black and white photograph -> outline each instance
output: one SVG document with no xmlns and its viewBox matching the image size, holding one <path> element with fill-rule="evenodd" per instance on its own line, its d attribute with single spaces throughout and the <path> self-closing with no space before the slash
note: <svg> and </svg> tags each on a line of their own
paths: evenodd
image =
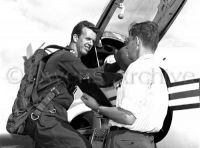
<svg viewBox="0 0 200 148">
<path fill-rule="evenodd" d="M 1 95 L 0 104 L 0 148 L 200 148 L 200 69 L 200 46 L 199 42 L 200 36 L 199 28 L 200 24 L 198 1 L 190 0 L 81 0 L 0 0 L 0 91 Z"/>
</svg>

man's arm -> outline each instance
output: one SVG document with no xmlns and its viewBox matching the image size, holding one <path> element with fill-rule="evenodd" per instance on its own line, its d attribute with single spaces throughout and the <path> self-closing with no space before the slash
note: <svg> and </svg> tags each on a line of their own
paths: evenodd
<svg viewBox="0 0 200 148">
<path fill-rule="evenodd" d="M 95 83 L 99 86 L 103 87 L 112 85 L 114 81 L 119 81 L 117 80 L 122 79 L 122 75 L 118 73 L 104 72 L 102 68 L 96 68 L 90 69 L 92 68 L 87 68 L 81 61 L 80 59 L 76 58 L 73 54 L 69 52 L 65 52 L 62 56 L 61 60 L 60 58 L 59 66 L 67 72 L 71 72 L 72 73 L 80 78 L 81 77 L 87 77 L 91 78 L 94 82 Z"/>
<path fill-rule="evenodd" d="M 98 112 L 103 115 L 114 121 L 122 124 L 131 125 L 135 122 L 136 119 L 134 115 L 130 112 L 126 110 L 119 107 L 111 107 L 99 106 L 98 108 Z"/>
<path fill-rule="evenodd" d="M 84 94 L 81 99 L 82 99 L 82 100 L 88 107 L 97 112 L 105 116 L 114 121 L 122 124 L 131 125 L 134 123 L 136 119 L 134 115 L 130 112 L 124 109 L 117 107 L 113 107 L 99 106 L 99 105 L 96 100 L 92 97 L 86 94 Z"/>
</svg>

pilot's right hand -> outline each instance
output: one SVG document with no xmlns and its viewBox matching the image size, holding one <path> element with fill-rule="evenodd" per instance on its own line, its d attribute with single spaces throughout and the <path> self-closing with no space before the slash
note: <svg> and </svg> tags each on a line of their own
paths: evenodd
<svg viewBox="0 0 200 148">
<path fill-rule="evenodd" d="M 84 104 L 90 108 L 95 111 L 98 109 L 99 105 L 95 99 L 89 95 L 85 93 L 83 93 L 82 97 L 81 95 L 81 100 L 82 100 Z"/>
</svg>

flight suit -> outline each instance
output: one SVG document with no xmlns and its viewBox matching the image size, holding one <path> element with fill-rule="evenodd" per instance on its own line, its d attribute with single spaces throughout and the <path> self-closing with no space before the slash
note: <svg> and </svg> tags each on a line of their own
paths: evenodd
<svg viewBox="0 0 200 148">
<path fill-rule="evenodd" d="M 102 68 L 89 69 L 82 63 L 80 59 L 76 57 L 72 52 L 71 52 L 64 49 L 53 54 L 47 62 L 43 71 L 41 79 L 39 80 L 38 89 L 38 93 L 41 98 L 44 98 L 51 89 L 53 87 L 59 85 L 61 86 L 60 90 L 60 95 L 57 96 L 50 102 L 37 121 L 32 121 L 29 116 L 27 123 L 26 131 L 33 139 L 37 145 L 34 147 L 43 148 L 72 148 L 70 147 L 82 148 L 91 147 L 91 146 L 85 137 L 81 135 L 75 130 L 71 127 L 67 120 L 67 111 L 72 103 L 74 98 L 73 97 L 73 92 L 75 89 L 77 83 L 81 83 L 82 79 L 90 79 L 91 83 L 95 83 L 99 86 L 108 86 L 112 84 L 116 79 L 120 79 L 122 78 L 121 74 L 115 74 L 107 72 L 103 72 Z M 54 110 L 55 112 L 51 112 Z"/>
</svg>

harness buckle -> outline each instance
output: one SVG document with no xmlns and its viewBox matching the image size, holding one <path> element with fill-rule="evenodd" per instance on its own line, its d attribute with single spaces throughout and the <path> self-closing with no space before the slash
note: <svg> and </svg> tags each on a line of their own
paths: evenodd
<svg viewBox="0 0 200 148">
<path fill-rule="evenodd" d="M 34 114 L 35 113 L 31 113 L 31 119 L 35 121 L 35 120 L 39 119 L 39 116 Z"/>
</svg>

